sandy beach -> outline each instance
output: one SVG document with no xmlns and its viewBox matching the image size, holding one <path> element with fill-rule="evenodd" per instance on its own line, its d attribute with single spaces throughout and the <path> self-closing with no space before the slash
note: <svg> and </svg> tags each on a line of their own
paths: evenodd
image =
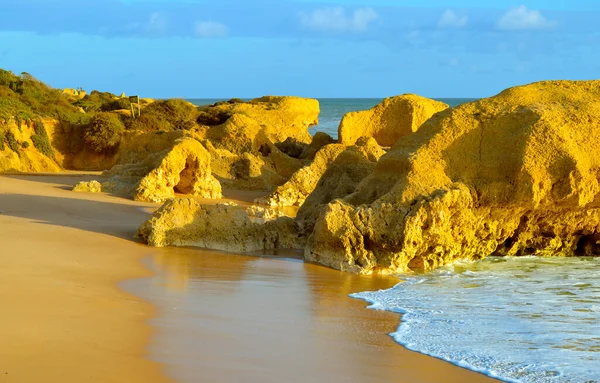
<svg viewBox="0 0 600 383">
<path fill-rule="evenodd" d="M 0 350 L 0 382 L 161 382 L 170 379 L 185 382 L 306 382 L 491 382 L 495 380 L 407 350 L 398 345 L 387 335 L 398 327 L 399 315 L 364 309 L 367 303 L 347 297 L 349 293 L 391 287 L 396 279 L 358 276 L 304 263 L 288 253 L 275 257 L 255 257 L 179 248 L 153 249 L 136 243 L 132 238 L 138 226 L 155 206 L 104 194 L 78 194 L 68 190 L 75 182 L 98 177 L 67 174 L 0 176 L 0 299 L 3 303 L 0 330 L 3 346 Z"/>
<path fill-rule="evenodd" d="M 139 278 L 150 274 L 139 262 L 140 258 L 152 254 L 152 250 L 130 240 L 137 226 L 144 218 L 138 204 L 105 195 L 85 195 L 63 190 L 83 177 L 34 175 L 30 176 L 0 176 L 0 300 L 3 304 L 0 319 L 0 382 L 167 382 L 158 364 L 147 360 L 147 349 L 153 330 L 145 323 L 156 311 L 151 305 L 116 288 L 117 282 L 127 278 Z"/>
</svg>

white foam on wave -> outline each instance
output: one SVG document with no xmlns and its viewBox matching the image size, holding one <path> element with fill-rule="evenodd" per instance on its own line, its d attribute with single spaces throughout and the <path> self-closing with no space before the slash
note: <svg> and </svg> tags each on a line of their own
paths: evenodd
<svg viewBox="0 0 600 383">
<path fill-rule="evenodd" d="M 370 302 L 374 309 L 393 311 L 404 314 L 397 332 L 391 334 L 397 342 L 412 350 L 439 358 L 464 367 L 510 382 L 561 383 L 600 383 L 600 263 L 598 259 L 582 258 L 491 258 L 475 263 L 460 263 L 426 275 L 409 277 L 392 289 L 350 295 Z"/>
</svg>

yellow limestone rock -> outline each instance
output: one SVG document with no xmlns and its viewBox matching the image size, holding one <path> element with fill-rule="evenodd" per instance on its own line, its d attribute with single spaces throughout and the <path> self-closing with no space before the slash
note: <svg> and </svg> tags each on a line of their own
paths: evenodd
<svg viewBox="0 0 600 383">
<path fill-rule="evenodd" d="M 311 143 L 305 148 L 300 157 L 304 159 L 313 160 L 318 152 L 325 146 L 331 144 L 336 143 L 336 140 L 334 139 L 326 133 L 322 132 L 316 132 L 312 139 Z"/>
<path fill-rule="evenodd" d="M 298 239 L 296 226 L 293 219 L 287 217 L 283 217 L 267 221 L 263 215 L 261 224 L 258 220 L 251 220 L 246 210 L 239 206 L 222 204 L 212 205 L 203 205 L 194 199 L 184 198 L 169 200 L 153 214 L 151 218 L 140 227 L 137 235 L 145 242 L 152 246 L 158 247 L 171 246 L 193 246 L 231 252 L 248 252 L 280 248 L 296 248 Z"/>
<path fill-rule="evenodd" d="M 356 145 L 348 147 L 336 157 L 319 179 L 315 188 L 300 207 L 296 219 L 302 233 L 309 234 L 313 229 L 317 219 L 328 203 L 336 199 L 343 198 L 354 192 L 357 185 L 366 177 L 372 173 L 378 160 L 384 153 L 383 149 L 379 147 L 373 138 L 363 138 L 357 141 Z"/>
<path fill-rule="evenodd" d="M 185 137 L 175 141 L 170 147 L 146 157 L 139 162 L 129 163 L 115 166 L 103 174 L 108 177 L 113 189 L 118 189 L 126 193 L 132 193 L 135 200 L 159 203 L 173 197 L 177 193 L 208 198 L 221 198 L 221 185 L 212 175 L 210 165 L 210 154 L 196 139 Z"/>
<path fill-rule="evenodd" d="M 339 144 L 332 144 L 324 146 L 316 155 L 313 162 L 294 173 L 288 182 L 277 188 L 271 195 L 257 200 L 256 203 L 269 206 L 301 206 L 309 195 L 313 192 L 322 177 L 329 167 L 341 154 L 347 150 L 351 151 L 354 155 L 348 154 L 349 157 L 356 155 L 371 162 L 376 162 L 384 153 L 383 149 L 376 143 L 374 139 L 360 138 L 354 147 L 349 147 Z M 342 183 L 346 180 L 336 179 Z M 359 179 L 364 178 L 365 174 Z M 356 176 L 352 179 L 358 179 Z"/>
<path fill-rule="evenodd" d="M 304 258 L 339 269 L 361 273 L 390 273 L 421 269 L 428 270 L 462 259 L 475 260 L 491 255 L 523 255 L 534 254 L 552 256 L 600 255 L 600 186 L 598 181 L 600 162 L 600 81 L 548 81 L 508 89 L 496 96 L 449 109 L 431 118 L 415 133 L 400 140 L 377 164 L 374 171 L 361 182 L 353 194 L 329 204 L 320 216 L 308 241 Z"/>
<path fill-rule="evenodd" d="M 267 96 L 247 102 L 225 103 L 209 107 L 211 114 L 216 115 L 231 116 L 221 124 L 208 127 L 206 136 L 216 148 L 226 149 L 234 153 L 240 153 L 259 150 L 263 144 L 282 142 L 289 138 L 294 138 L 297 142 L 310 143 L 311 139 L 308 128 L 318 123 L 318 117 L 320 110 L 318 100 L 295 97 L 283 97 Z"/>
<path fill-rule="evenodd" d="M 351 112 L 344 116 L 339 126 L 338 131 L 339 142 L 346 145 L 353 145 L 358 138 L 365 136 L 374 138 L 382 146 L 389 147 L 402 137 L 417 131 L 421 125 L 436 113 L 448 108 L 447 104 L 412 94 L 405 94 L 397 97 L 387 98 L 371 109 L 363 111 Z"/>
<path fill-rule="evenodd" d="M 285 183 L 286 179 L 278 173 L 274 165 L 268 157 L 264 157 L 259 153 L 254 154 L 250 153 L 235 154 L 225 149 L 216 149 L 209 140 L 202 141 L 210 154 L 211 158 L 211 169 L 214 175 L 219 181 L 224 188 L 239 190 L 258 190 L 271 191 L 276 187 Z"/>
<path fill-rule="evenodd" d="M 87 182 L 85 181 L 81 181 L 76 184 L 72 190 L 75 192 L 84 192 L 97 193 L 102 192 L 102 184 L 99 182 L 95 180 Z"/>
<path fill-rule="evenodd" d="M 300 206 L 314 189 L 320 178 L 326 170 L 329 165 L 334 161 L 337 156 L 345 150 L 346 146 L 339 144 L 331 144 L 325 146 L 317 153 L 313 162 L 294 173 L 288 182 L 276 188 L 274 192 L 268 196 L 257 200 L 255 202 L 262 205 L 273 206 Z"/>
</svg>

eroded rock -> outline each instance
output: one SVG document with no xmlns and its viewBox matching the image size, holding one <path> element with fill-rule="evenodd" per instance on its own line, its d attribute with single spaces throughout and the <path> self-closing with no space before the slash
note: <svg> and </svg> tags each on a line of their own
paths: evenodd
<svg viewBox="0 0 600 383">
<path fill-rule="evenodd" d="M 390 273 L 421 269 L 428 270 L 462 259 L 475 260 L 491 255 L 521 255 L 534 254 L 550 256 L 599 255 L 600 214 L 598 173 L 600 157 L 596 149 L 600 142 L 600 81 L 550 81 L 508 89 L 496 96 L 443 111 L 432 117 L 415 133 L 399 140 L 390 151 L 380 159 L 373 172 L 358 185 L 355 192 L 343 199 L 331 202 L 318 218 L 305 251 L 305 259 L 340 269 L 362 273 Z"/>
<path fill-rule="evenodd" d="M 343 117 L 338 129 L 338 136 L 340 144 L 352 145 L 361 137 L 372 137 L 382 146 L 387 147 L 391 146 L 402 137 L 417 131 L 421 125 L 436 113 L 448 108 L 447 104 L 412 94 L 407 94 L 399 96 L 387 98 L 373 108 L 365 111 L 350 112 Z"/>
<path fill-rule="evenodd" d="M 102 184 L 98 181 L 94 180 L 86 182 L 87 181 L 81 181 L 76 184 L 73 188 L 72 191 L 77 192 L 83 192 L 98 193 L 103 191 L 102 188 Z"/>
<path fill-rule="evenodd" d="M 350 147 L 340 144 L 332 144 L 324 146 L 316 155 L 313 162 L 294 173 L 288 182 L 277 188 L 270 196 L 257 200 L 256 202 L 263 205 L 272 206 L 301 206 L 309 195 L 314 191 L 322 177 L 330 166 L 338 157 L 344 151 L 349 150 L 368 162 L 376 162 L 384 153 L 383 149 L 372 139 L 363 138 L 358 140 L 355 146 Z M 334 171 L 340 171 L 341 164 L 347 160 L 340 160 L 340 166 Z M 341 172 L 339 175 L 344 174 L 352 170 L 348 169 Z M 336 178 L 337 181 L 342 181 L 342 178 Z M 356 176 L 352 179 L 358 179 Z M 349 154 L 348 158 L 353 155 Z"/>
<path fill-rule="evenodd" d="M 297 226 L 292 218 L 282 217 L 260 223 L 256 220 L 251 220 L 246 210 L 239 206 L 219 204 L 215 205 L 203 205 L 191 198 L 170 199 L 153 214 L 151 218 L 140 227 L 137 234 L 142 240 L 152 246 L 158 247 L 169 246 L 193 246 L 231 252 L 248 252 L 281 248 L 297 248 L 302 245 L 298 243 Z"/>
<path fill-rule="evenodd" d="M 185 137 L 175 141 L 166 149 L 148 156 L 138 161 L 115 166 L 103 174 L 108 177 L 114 188 L 126 193 L 133 194 L 134 200 L 159 203 L 173 197 L 177 193 L 208 198 L 221 198 L 221 185 L 211 174 L 210 156 L 208 152 L 196 139 Z"/>
<path fill-rule="evenodd" d="M 319 105 L 318 100 L 295 97 L 285 97 L 267 96 L 247 102 L 224 103 L 204 108 L 212 115 L 223 115 L 222 119 L 217 121 L 206 129 L 206 138 L 210 140 L 216 148 L 228 150 L 233 153 L 238 154 L 258 151 L 262 145 L 280 143 L 290 139 L 300 143 L 311 143 L 311 137 L 308 131 L 309 127 L 318 123 Z"/>
</svg>

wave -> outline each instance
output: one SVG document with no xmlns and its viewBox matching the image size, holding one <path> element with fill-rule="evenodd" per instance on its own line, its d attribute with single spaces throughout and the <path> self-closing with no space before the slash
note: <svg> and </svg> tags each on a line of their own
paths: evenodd
<svg viewBox="0 0 600 383">
<path fill-rule="evenodd" d="M 598 259 L 586 258 L 546 258 L 524 257 L 520 258 L 492 258 L 476 263 L 459 263 L 425 275 L 406 277 L 405 281 L 388 290 L 359 293 L 350 296 L 368 301 L 372 309 L 393 311 L 402 314 L 402 321 L 397 331 L 391 334 L 396 341 L 411 350 L 435 357 L 507 382 L 563 383 L 573 382 L 600 383 L 600 263 Z"/>
</svg>

